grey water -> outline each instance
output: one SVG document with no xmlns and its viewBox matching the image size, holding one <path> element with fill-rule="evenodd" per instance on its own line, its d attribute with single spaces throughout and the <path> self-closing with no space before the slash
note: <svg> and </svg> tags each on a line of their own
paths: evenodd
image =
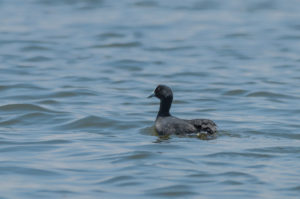
<svg viewBox="0 0 300 199">
<path fill-rule="evenodd" d="M 300 0 L 229 0 L 225 1 L 219 0 L 124 0 L 120 1 L 92 0 L 0 0 L 0 198 L 153 198 L 210 198 L 235 199 L 244 198 L 299 198 L 300 190 Z M 158 99 L 146 99 L 158 84 L 166 84 L 173 89 L 175 99 L 170 112 L 181 119 L 208 118 L 217 122 L 219 131 L 216 137 L 212 139 L 185 136 L 157 137 L 153 127 L 159 104 Z"/>
</svg>

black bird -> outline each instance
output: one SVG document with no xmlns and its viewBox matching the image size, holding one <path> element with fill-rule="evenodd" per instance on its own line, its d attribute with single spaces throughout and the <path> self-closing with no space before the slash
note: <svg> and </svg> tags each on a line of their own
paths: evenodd
<svg viewBox="0 0 300 199">
<path fill-rule="evenodd" d="M 212 120 L 204 119 L 196 119 L 188 120 L 180 119 L 175 117 L 170 114 L 170 110 L 173 99 L 173 94 L 171 88 L 165 85 L 158 85 L 155 90 L 153 94 L 147 98 L 156 97 L 160 99 L 160 108 L 156 118 L 155 124 L 155 128 L 158 134 L 162 136 L 174 134 L 178 135 L 182 135 L 195 133 L 199 133 L 204 131 L 211 135 L 216 133 L 217 129 L 216 124 Z"/>
</svg>

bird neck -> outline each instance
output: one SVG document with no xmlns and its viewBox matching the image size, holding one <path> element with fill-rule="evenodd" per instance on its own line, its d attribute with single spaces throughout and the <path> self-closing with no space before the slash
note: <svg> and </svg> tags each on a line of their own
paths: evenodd
<svg viewBox="0 0 300 199">
<path fill-rule="evenodd" d="M 157 117 L 161 116 L 165 117 L 167 116 L 171 116 L 169 111 L 170 111 L 171 106 L 173 98 L 174 97 L 170 97 L 162 99 L 161 99 L 160 103 L 160 107 Z"/>
</svg>

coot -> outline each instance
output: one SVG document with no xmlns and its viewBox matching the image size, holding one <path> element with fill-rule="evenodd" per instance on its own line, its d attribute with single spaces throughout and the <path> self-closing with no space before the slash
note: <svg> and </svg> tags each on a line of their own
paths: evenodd
<svg viewBox="0 0 300 199">
<path fill-rule="evenodd" d="M 211 135 L 216 133 L 217 128 L 216 124 L 212 120 L 204 119 L 194 119 L 190 120 L 180 119 L 171 115 L 169 111 L 170 111 L 171 106 L 173 99 L 173 94 L 171 88 L 165 85 L 158 85 L 155 90 L 153 94 L 147 98 L 156 97 L 160 99 L 160 106 L 159 111 L 156 118 L 155 124 L 155 128 L 158 134 L 162 136 L 174 134 L 179 135 L 183 135 L 203 132 L 206 132 Z"/>
</svg>

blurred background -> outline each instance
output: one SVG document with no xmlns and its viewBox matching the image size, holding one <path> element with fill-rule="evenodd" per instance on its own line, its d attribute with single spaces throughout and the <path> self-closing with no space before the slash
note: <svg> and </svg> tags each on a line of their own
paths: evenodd
<svg viewBox="0 0 300 199">
<path fill-rule="evenodd" d="M 300 2 L 296 0 L 185 0 L 119 0 L 0 0 L 0 198 L 183 198 L 299 198 L 300 190 L 300 123 L 299 91 L 300 75 Z M 171 136 L 168 140 L 156 137 L 153 126 L 159 104 L 158 99 L 145 99 L 158 84 L 166 84 L 174 90 L 174 101 L 171 111 L 173 115 L 183 118 L 210 118 L 218 124 L 219 130 L 217 137 L 211 140 L 202 140 L 195 137 L 185 137 Z"/>
</svg>

